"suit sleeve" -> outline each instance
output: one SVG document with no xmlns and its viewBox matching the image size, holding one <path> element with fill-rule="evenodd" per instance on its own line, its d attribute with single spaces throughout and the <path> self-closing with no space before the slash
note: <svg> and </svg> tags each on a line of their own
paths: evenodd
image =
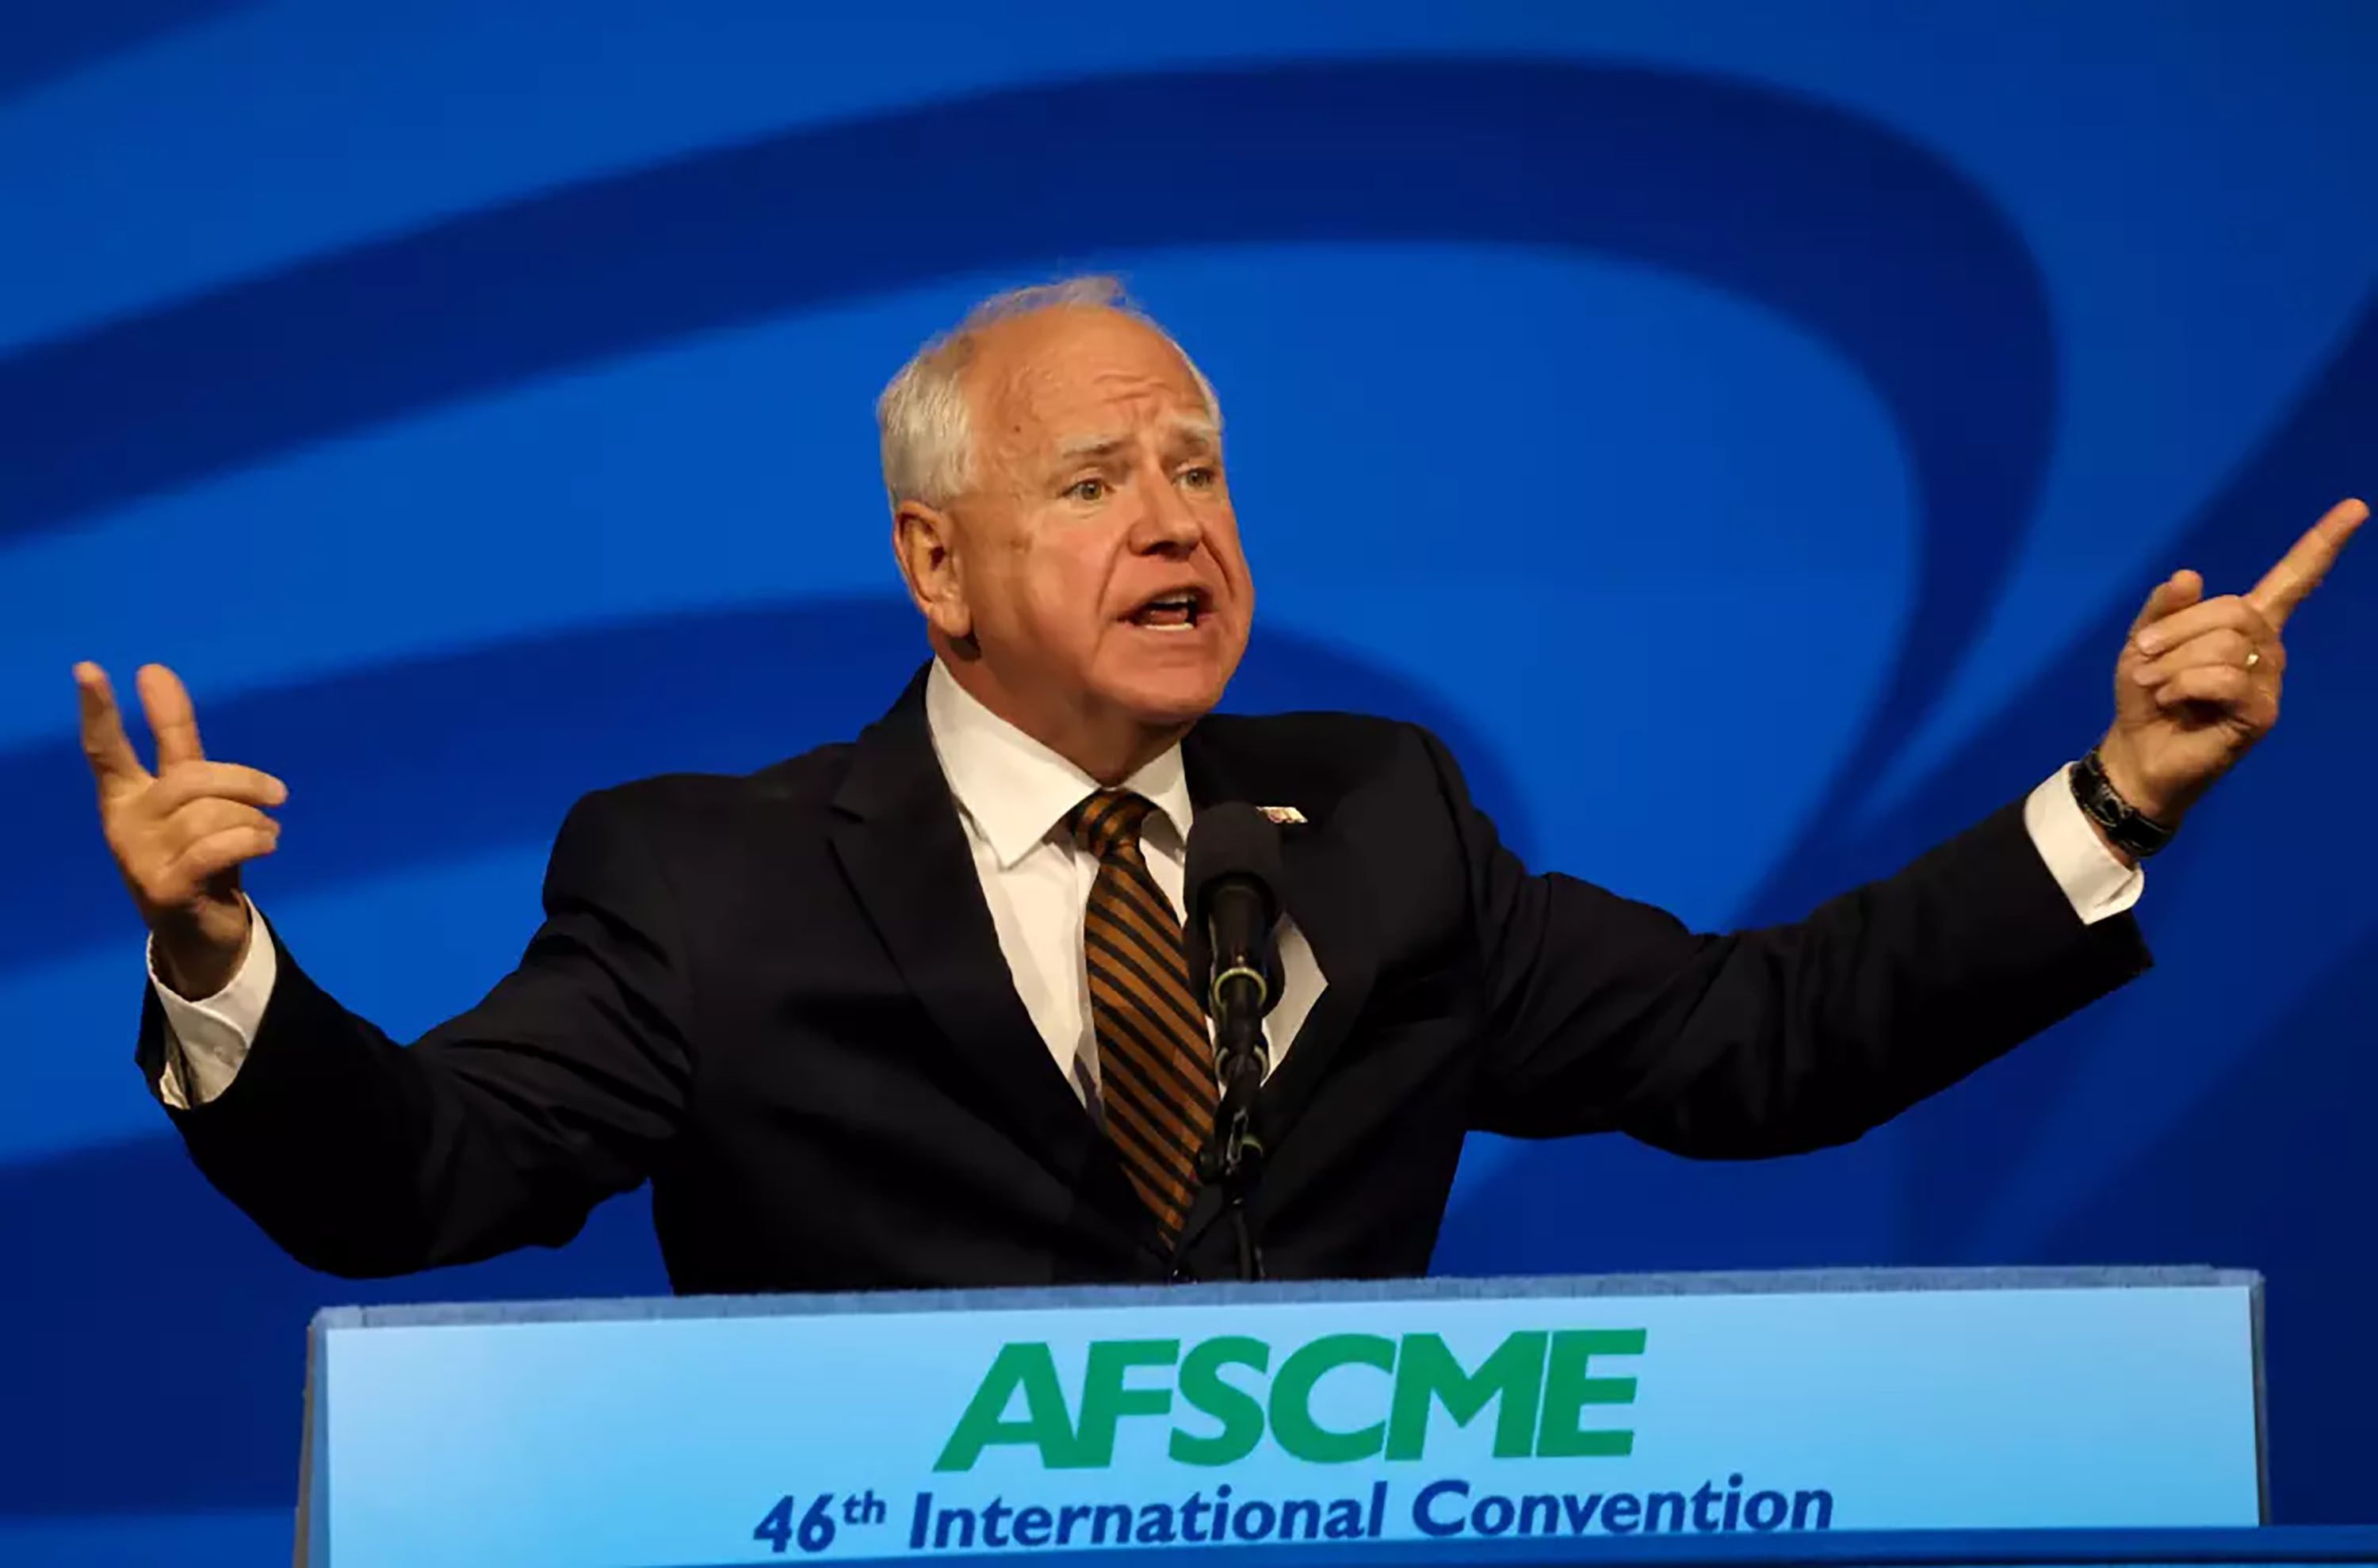
<svg viewBox="0 0 2378 1568">
<path fill-rule="evenodd" d="M 339 1005 L 278 947 L 279 977 L 246 1063 L 221 1096 L 172 1116 L 204 1176 L 302 1263 L 342 1276 L 381 1276 L 483 1259 L 526 1244 L 558 1245 L 575 1236 L 594 1203 L 643 1182 L 682 1120 L 690 1074 L 688 993 L 674 904 L 662 870 L 619 796 L 597 793 L 573 807 L 556 839 L 544 887 L 545 917 L 518 966 L 474 1007 L 405 1047 Z M 165 1043 L 161 1008 L 151 994 L 141 1022 L 140 1066 L 154 1078 Z"/>
<path fill-rule="evenodd" d="M 1695 934 L 1668 913 L 1563 874 L 1531 874 L 1471 801 L 1451 758 L 1433 737 L 1425 738 L 1460 839 L 1485 1025 L 1474 1126 L 1525 1138 L 1615 1130 L 1696 1158 L 1747 1158 L 1803 1152 L 1852 1140 L 2143 971 L 2152 960 L 2129 913 L 2084 924 L 2030 839 L 2019 800 L 1887 877 L 1831 899 L 1800 923 L 1723 935 Z"/>
</svg>

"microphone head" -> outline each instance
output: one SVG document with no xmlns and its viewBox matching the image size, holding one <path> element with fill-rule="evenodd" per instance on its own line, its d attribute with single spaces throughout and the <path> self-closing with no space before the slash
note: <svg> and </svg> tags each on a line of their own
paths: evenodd
<svg viewBox="0 0 2378 1568">
<path fill-rule="evenodd" d="M 1264 899 L 1267 924 L 1277 920 L 1279 911 L 1278 887 L 1283 877 L 1278 826 L 1255 806 L 1242 802 L 1224 802 L 1196 811 L 1185 848 L 1184 899 L 1188 922 L 1202 928 L 1210 917 L 1210 900 L 1215 888 L 1226 880 L 1238 879 L 1254 885 Z"/>
<path fill-rule="evenodd" d="M 1260 900 L 1260 922 L 1255 933 L 1268 976 L 1265 1008 L 1277 999 L 1280 983 L 1277 947 L 1267 939 L 1281 912 L 1279 887 L 1284 880 L 1278 826 L 1253 804 L 1228 802 L 1197 810 L 1186 844 L 1184 876 L 1184 935 L 1192 987 L 1203 996 L 1214 965 L 1213 927 L 1215 895 L 1225 889 L 1246 889 Z"/>
</svg>

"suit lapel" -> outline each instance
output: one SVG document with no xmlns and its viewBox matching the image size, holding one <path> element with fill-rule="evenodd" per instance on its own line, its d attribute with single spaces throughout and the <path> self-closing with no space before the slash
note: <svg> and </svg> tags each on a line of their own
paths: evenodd
<svg viewBox="0 0 2378 1568">
<path fill-rule="evenodd" d="M 1068 1084 L 1017 994 L 977 876 L 957 810 L 931 744 L 919 675 L 887 716 L 860 735 L 849 774 L 836 795 L 833 843 L 841 866 L 908 985 L 1021 1145 L 1105 1211 L 1137 1225 L 1146 1216 L 1111 1149 Z"/>
<path fill-rule="evenodd" d="M 1282 852 L 1287 884 L 1281 897 L 1288 912 L 1309 942 L 1324 979 L 1324 989 L 1264 1090 L 1264 1134 L 1276 1146 L 1310 1104 L 1323 1078 L 1369 1000 L 1375 980 L 1378 956 L 1366 901 L 1364 870 L 1323 822 L 1283 828 Z"/>
</svg>

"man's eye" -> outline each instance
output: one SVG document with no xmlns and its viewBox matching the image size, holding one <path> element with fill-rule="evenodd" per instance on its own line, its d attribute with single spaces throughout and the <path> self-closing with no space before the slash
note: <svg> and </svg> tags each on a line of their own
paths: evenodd
<svg viewBox="0 0 2378 1568">
<path fill-rule="evenodd" d="M 1067 488 L 1065 493 L 1068 498 L 1082 502 L 1094 502 L 1105 498 L 1109 491 L 1107 482 L 1101 478 L 1094 476 L 1081 479 Z"/>
<path fill-rule="evenodd" d="M 1196 465 L 1184 470 L 1180 476 L 1180 482 L 1193 488 L 1202 489 L 1212 488 L 1219 480 L 1219 473 L 1211 465 Z"/>
</svg>

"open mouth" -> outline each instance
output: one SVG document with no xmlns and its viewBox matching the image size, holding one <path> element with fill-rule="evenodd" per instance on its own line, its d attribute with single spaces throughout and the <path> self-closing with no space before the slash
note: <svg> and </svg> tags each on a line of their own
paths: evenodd
<svg viewBox="0 0 2378 1568">
<path fill-rule="evenodd" d="M 1147 629 L 1178 631 L 1193 631 L 1210 611 L 1207 592 L 1203 588 L 1191 587 L 1169 591 L 1145 601 L 1126 618 L 1134 625 Z"/>
</svg>

